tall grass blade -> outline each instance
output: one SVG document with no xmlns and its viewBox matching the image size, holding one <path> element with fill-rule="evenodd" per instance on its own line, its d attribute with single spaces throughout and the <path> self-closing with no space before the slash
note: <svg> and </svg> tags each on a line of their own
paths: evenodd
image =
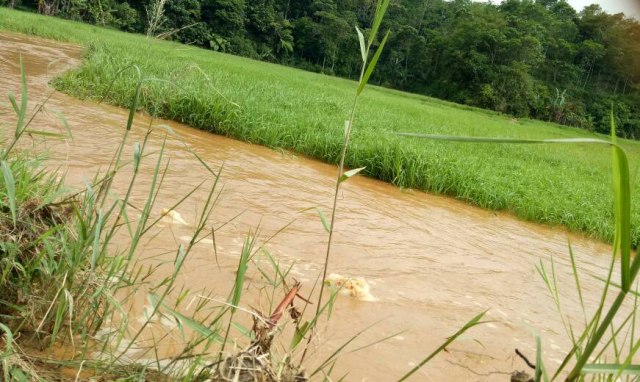
<svg viewBox="0 0 640 382">
<path fill-rule="evenodd" d="M 73 136 L 71 128 L 68 121 L 62 112 L 58 111 L 54 111 L 56 116 L 60 121 L 65 129 L 67 133 L 67 138 L 72 139 L 73 139 Z"/>
<path fill-rule="evenodd" d="M 8 92 L 7 96 L 10 101 L 11 104 L 16 115 L 19 115 L 20 111 L 20 108 L 18 107 L 16 99 L 14 94 L 12 93 L 14 92 Z"/>
<path fill-rule="evenodd" d="M 134 158 L 133 166 L 134 168 L 134 172 L 138 172 L 140 162 L 141 158 L 141 148 L 140 144 L 136 142 L 134 145 L 134 154 L 133 152 Z"/>
<path fill-rule="evenodd" d="M 617 141 L 614 115 L 612 108 L 610 117 L 611 119 L 611 137 L 613 170 L 612 168 L 614 196 L 615 212 L 616 217 L 615 222 L 616 226 L 615 228 L 614 251 L 619 252 L 621 257 L 621 268 L 622 279 L 621 284 L 624 291 L 629 292 L 631 285 L 630 248 L 631 246 L 631 230 L 630 215 L 631 211 L 630 192 L 629 166 L 627 157 L 623 150 L 617 145 Z"/>
<path fill-rule="evenodd" d="M 378 47 L 371 61 L 367 67 L 357 89 L 356 94 L 358 97 L 362 93 L 376 65 L 383 50 L 389 35 L 391 31 L 387 31 L 381 43 Z"/>
<path fill-rule="evenodd" d="M 100 244 L 101 230 L 103 226 L 103 215 L 99 211 L 97 221 L 95 228 L 92 252 L 91 263 L 91 269 L 95 269 L 98 262 L 98 258 L 100 254 L 101 248 Z"/>
<path fill-rule="evenodd" d="M 321 209 L 317 209 L 318 213 L 320 219 L 324 229 L 327 233 L 330 231 L 330 227 L 328 222 Z"/>
<path fill-rule="evenodd" d="M 478 137 L 457 136 L 433 134 L 409 133 L 395 133 L 395 135 L 408 137 L 412 137 L 431 140 L 449 141 L 456 142 L 483 143 L 497 143 L 520 144 L 551 144 L 555 143 L 564 144 L 599 144 L 616 146 L 618 145 L 607 140 L 594 138 L 572 138 L 550 139 L 530 139 L 508 138 Z"/>
<path fill-rule="evenodd" d="M 129 112 L 126 128 L 127 131 L 130 131 L 132 127 L 135 114 L 139 100 L 141 92 L 143 81 L 140 79 L 137 84 L 134 96 Z M 138 73 L 139 78 L 141 78 L 140 69 L 136 66 L 134 66 Z"/>
<path fill-rule="evenodd" d="M 398 382 L 404 381 L 414 374 L 427 363 L 438 354 L 444 350 L 447 346 L 453 342 L 468 330 L 482 323 L 480 320 L 483 318 L 487 311 L 484 311 L 477 315 L 469 321 L 453 335 L 447 339 L 444 343 L 433 352 L 424 359 L 410 371 L 399 379 Z"/>
<path fill-rule="evenodd" d="M 34 130 L 28 129 L 24 129 L 23 131 L 33 136 L 37 136 L 53 138 L 68 138 L 66 137 L 68 136 L 57 133 L 41 131 Z"/>
<path fill-rule="evenodd" d="M 584 316 L 586 313 L 580 280 L 579 274 L 577 268 L 575 260 L 575 256 L 570 240 L 568 243 L 568 247 L 573 274 L 576 285 L 576 288 L 581 306 L 581 309 Z M 586 324 L 586 318 L 585 316 L 585 326 Z"/>
<path fill-rule="evenodd" d="M 340 177 L 338 181 L 340 183 L 341 183 L 356 175 L 366 168 L 365 167 L 361 167 L 359 168 L 350 170 L 343 173 Z"/>
<path fill-rule="evenodd" d="M 622 283 L 624 291 L 630 290 L 630 283 L 640 269 L 640 261 L 635 262 L 635 267 L 629 266 L 631 236 L 630 213 L 630 194 L 628 158 L 623 148 L 619 146 L 614 138 L 610 141 L 593 138 L 540 139 L 520 139 L 458 136 L 411 133 L 397 133 L 395 135 L 432 140 L 450 141 L 454 142 L 487 143 L 530 144 L 598 144 L 611 146 L 613 150 L 614 163 L 613 167 L 614 181 L 614 197 L 616 201 L 616 233 L 614 241 L 620 250 L 622 259 L 621 263 Z M 612 131 L 615 131 L 614 122 L 612 118 Z"/>
<path fill-rule="evenodd" d="M 389 5 L 390 0 L 379 0 L 376 5 L 376 10 L 374 15 L 374 19 L 371 30 L 369 35 L 369 39 L 368 43 L 367 50 L 370 48 L 374 41 L 387 9 Z"/>
<path fill-rule="evenodd" d="M 322 362 L 310 376 L 311 378 L 327 366 L 334 362 L 335 362 L 337 356 L 351 343 L 365 332 L 373 327 L 382 321 L 380 320 L 376 322 L 361 330 L 346 341 L 333 352 L 330 356 L 326 358 L 324 362 Z"/>
<path fill-rule="evenodd" d="M 367 62 L 367 57 L 368 49 L 367 49 L 363 34 L 357 26 L 355 26 L 356 31 L 358 36 L 361 53 L 363 64 Z"/>
<path fill-rule="evenodd" d="M 230 300 L 232 314 L 233 312 L 234 314 L 240 302 L 245 279 L 246 272 L 247 270 L 254 238 L 247 237 L 245 241 L 239 261 L 236 277 L 234 284 L 233 293 L 231 301 Z"/>
<path fill-rule="evenodd" d="M 0 364 L 2 366 L 3 376 L 3 381 L 10 381 L 10 377 L 9 372 L 10 372 L 9 361 L 8 363 L 9 358 L 13 352 L 13 334 L 11 330 L 7 326 L 0 322 L 0 329 L 5 333 L 4 337 L 5 351 L 1 355 L 0 359 L 2 360 Z"/>
<path fill-rule="evenodd" d="M 310 327 L 310 323 L 309 321 L 305 321 L 302 325 L 295 329 L 295 331 L 290 345 L 290 349 L 295 349 L 300 343 L 304 338 Z"/>
<path fill-rule="evenodd" d="M 1 164 L 4 181 L 10 210 L 12 217 L 13 225 L 15 226 L 17 222 L 16 192 L 15 189 L 15 180 L 12 173 L 11 169 L 6 161 L 2 161 Z"/>
<path fill-rule="evenodd" d="M 184 325 L 188 327 L 196 332 L 202 336 L 206 338 L 211 338 L 217 341 L 222 341 L 221 337 L 214 331 L 197 321 L 184 315 L 173 309 L 169 307 L 165 304 L 162 304 L 163 308 L 166 310 Z M 153 304 L 158 304 L 158 296 L 150 296 L 150 300 Z M 154 309 L 156 306 L 154 305 Z"/>
<path fill-rule="evenodd" d="M 542 356 L 542 348 L 541 339 L 539 335 L 535 335 L 536 343 L 536 367 L 534 377 L 534 382 L 542 382 L 544 379 L 544 382 L 548 382 L 548 377 L 545 370 L 543 363 Z"/>
<path fill-rule="evenodd" d="M 28 99 L 25 72 L 23 59 L 21 54 L 20 59 L 21 81 L 21 105 L 18 114 L 18 119 L 15 133 L 15 137 L 18 138 L 22 133 L 25 118 L 27 109 L 27 105 Z"/>
<path fill-rule="evenodd" d="M 345 124 L 345 129 L 344 140 L 341 153 L 339 158 L 338 175 L 335 183 L 335 187 L 331 217 L 331 222 L 329 228 L 326 254 L 322 269 L 322 278 L 318 277 L 321 281 L 315 316 L 307 329 L 314 326 L 324 308 L 322 302 L 331 252 L 333 235 L 333 231 L 335 224 L 337 205 L 340 187 L 343 177 L 345 176 L 344 169 L 345 160 L 349 146 L 351 130 L 355 119 L 358 98 L 366 85 L 371 74 L 388 38 L 389 33 L 388 31 L 381 44 L 378 48 L 371 62 L 367 67 L 366 59 L 362 65 L 359 84 L 354 97 L 349 120 Z M 379 27 L 390 0 L 383 0 L 377 4 L 374 21 L 366 51 L 367 55 L 372 42 L 376 36 Z M 304 360 L 308 349 L 307 345 L 300 359 L 300 365 Z M 331 313 L 335 297 L 335 293 L 330 300 L 330 309 L 329 313 Z M 311 336 L 309 336 L 307 344 L 311 342 Z"/>
<path fill-rule="evenodd" d="M 633 375 L 640 376 L 640 365 L 630 365 L 626 366 L 626 368 L 624 364 L 587 364 L 583 366 L 582 372 L 586 374 L 594 374 L 617 375 L 621 374 L 624 375 Z"/>
</svg>

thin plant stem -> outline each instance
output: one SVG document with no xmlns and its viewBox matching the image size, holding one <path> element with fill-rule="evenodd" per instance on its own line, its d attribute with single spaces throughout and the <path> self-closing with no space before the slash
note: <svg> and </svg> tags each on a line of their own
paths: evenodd
<svg viewBox="0 0 640 382">
<path fill-rule="evenodd" d="M 341 178 L 344 172 L 344 163 L 349 144 L 351 132 L 356 111 L 359 94 L 357 92 L 354 97 L 350 116 L 345 133 L 345 137 L 339 163 L 335 186 L 332 210 L 331 219 L 329 227 L 329 235 L 327 243 L 327 248 L 325 256 L 319 294 L 316 307 L 315 318 L 319 315 L 322 308 L 322 303 L 326 277 L 331 253 L 331 249 L 337 209 L 337 204 L 341 183 Z M 300 363 L 304 362 L 312 336 L 308 336 L 307 345 L 303 352 Z M 366 62 L 363 63 L 360 75 L 360 82 L 363 79 L 366 68 Z"/>
</svg>

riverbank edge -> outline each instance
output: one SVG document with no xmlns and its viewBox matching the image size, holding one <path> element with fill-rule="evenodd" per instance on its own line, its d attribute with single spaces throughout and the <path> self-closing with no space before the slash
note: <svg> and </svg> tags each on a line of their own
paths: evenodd
<svg viewBox="0 0 640 382">
<path fill-rule="evenodd" d="M 525 220 L 552 226 L 561 225 L 572 231 L 588 235 L 610 243 L 613 238 L 613 225 L 608 222 L 610 215 L 598 216 L 596 207 L 590 211 L 553 211 L 548 216 L 543 209 L 532 208 L 528 210 L 512 205 L 514 195 L 498 195 L 497 201 L 481 201 L 482 196 L 475 195 L 473 191 L 457 189 L 459 184 L 470 179 L 460 179 L 462 174 L 453 174 L 439 180 L 428 179 L 416 181 L 423 186 L 411 187 L 422 191 L 443 194 L 486 209 L 514 213 L 517 217 Z M 248 142 L 273 147 L 281 147 L 327 163 L 335 163 L 334 155 L 328 152 L 318 153 L 318 147 L 323 145 L 337 152 L 338 141 L 336 136 L 327 136 L 325 141 L 306 143 L 302 148 L 284 141 L 279 145 L 262 138 L 248 127 L 234 125 L 235 118 L 233 109 L 228 100 L 224 100 L 225 105 L 214 105 L 217 110 L 209 110 L 210 115 L 177 115 L 174 110 L 167 112 L 162 108 L 168 103 L 160 100 L 166 96 L 162 95 L 147 103 L 143 102 L 143 108 L 154 115 L 190 125 L 203 130 Z M 76 97 L 98 99 L 115 106 L 126 107 L 130 101 L 128 92 L 122 89 L 121 81 L 101 79 L 102 86 L 93 86 L 89 83 L 80 84 L 74 76 L 79 72 L 72 70 L 54 80 L 54 88 Z M 361 152 L 355 144 L 346 163 L 353 167 L 365 165 L 369 168 L 363 174 L 397 185 L 397 176 L 393 167 L 399 163 L 376 162 L 376 158 L 385 154 L 402 156 L 401 160 L 404 165 L 411 153 L 397 153 L 395 148 L 390 148 L 389 153 L 371 152 Z M 83 42 L 68 33 L 56 33 L 40 26 L 16 25 L 4 24 L 0 19 L 0 30 L 3 30 L 78 44 L 84 48 L 85 52 L 80 68 L 88 64 L 89 59 L 105 46 Z M 88 28 L 97 34 L 102 28 L 65 20 L 54 19 L 57 24 L 67 23 Z M 632 244 L 635 249 L 640 242 L 640 226 L 634 224 L 632 231 Z M 416 163 L 421 157 L 408 164 L 418 173 L 432 163 Z M 189 119 L 202 117 L 210 118 L 214 122 L 205 127 L 202 123 L 194 123 Z M 189 102 L 202 103 L 197 94 L 190 94 L 194 98 Z M 109 82 L 110 93 L 106 95 L 104 83 Z M 4 12 L 17 12 L 0 8 L 0 15 Z M 26 16 L 20 12 L 25 17 L 45 17 L 31 14 Z M 480 193 L 491 193 L 491 189 Z M 401 172 L 409 171 L 402 168 Z M 429 181 L 437 185 L 432 186 Z"/>
</svg>

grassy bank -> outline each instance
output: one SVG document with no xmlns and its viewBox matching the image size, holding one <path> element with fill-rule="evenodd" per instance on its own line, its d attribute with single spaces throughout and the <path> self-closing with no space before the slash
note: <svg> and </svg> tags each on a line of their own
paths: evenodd
<svg viewBox="0 0 640 382">
<path fill-rule="evenodd" d="M 548 146 L 471 145 L 463 143 L 427 142 L 394 136 L 394 132 L 526 138 L 593 137 L 588 132 L 530 120 L 517 121 L 496 114 L 419 96 L 378 88 L 368 88 L 361 100 L 346 165 L 353 167 L 366 166 L 365 174 L 400 186 L 450 195 L 486 208 L 513 211 L 521 218 L 551 224 L 562 224 L 573 230 L 611 241 L 613 237 L 610 161 L 611 157 L 609 148 L 574 145 L 562 147 Z M 122 106 L 129 106 L 135 87 L 135 73 L 130 70 L 120 71 L 132 64 L 138 64 L 146 74 L 166 81 L 147 81 L 143 88 L 141 105 L 152 113 L 209 131 L 268 146 L 285 148 L 331 163 L 336 163 L 340 152 L 344 123 L 355 86 L 352 82 L 162 41 L 150 41 L 141 36 L 131 35 L 87 25 L 2 9 L 0 13 L 0 29 L 14 31 L 83 44 L 87 49 L 83 66 L 55 81 L 56 88 L 78 97 L 100 98 L 106 95 L 107 102 Z M 629 154 L 632 173 L 632 193 L 638 189 L 637 169 L 640 162 L 640 147 L 636 142 L 622 141 Z M 633 246 L 640 242 L 640 208 L 632 206 Z"/>
<path fill-rule="evenodd" d="M 160 134 L 166 137 L 166 130 L 150 126 L 142 140 L 133 144 L 133 154 L 124 148 L 130 144 L 131 118 L 122 130 L 123 137 L 106 169 L 97 172 L 84 188 L 73 193 L 65 185 L 64 173 L 43 167 L 44 155 L 36 150 L 47 146 L 34 145 L 30 148 L 20 144 L 21 138 L 37 136 L 52 140 L 73 138 L 64 120 L 59 121 L 61 133 L 40 130 L 30 124 L 46 105 L 35 107 L 30 101 L 23 68 L 19 96 L 7 94 L 9 105 L 2 103 L 5 133 L 0 142 L 0 381 L 62 381 L 79 379 L 169 381 L 230 381 L 239 374 L 263 381 L 282 382 L 307 381 L 306 375 L 291 360 L 291 354 L 319 318 L 322 311 L 295 334 L 299 337 L 282 357 L 271 351 L 271 343 L 283 327 L 291 325 L 298 329 L 299 318 L 282 317 L 294 303 L 288 274 L 249 233 L 241 249 L 235 280 L 229 287 L 229 302 L 211 299 L 208 292 L 189 290 L 178 282 L 186 262 L 199 242 L 213 236 L 214 227 L 206 225 L 219 197 L 216 189 L 218 173 L 203 164 L 210 173 L 210 182 L 197 185 L 185 196 L 176 198 L 174 208 L 179 208 L 188 197 L 198 190 L 208 191 L 189 240 L 163 252 L 170 260 L 154 264 L 139 258 L 146 242 L 159 235 L 159 223 L 171 212 L 153 213 L 169 165 L 163 146 L 150 149 L 152 135 Z M 251 329 L 243 327 L 237 315 L 248 287 L 245 283 L 246 271 L 255 266 L 265 277 L 259 293 L 268 293 L 272 297 L 264 306 L 272 315 L 266 317 L 249 311 L 257 320 Z M 179 337 L 177 355 L 160 356 L 157 349 L 169 335 Z M 317 372 L 332 367 L 337 351 Z M 147 197 L 133 201 L 134 189 Z M 274 309 L 280 295 L 290 298 Z M 112 187 L 121 180 L 126 184 L 124 189 Z M 138 100 L 134 97 L 130 111 L 132 116 Z M 239 344 L 251 344 L 241 351 L 235 350 Z M 158 270 L 170 265 L 168 275 Z M 323 310 L 333 303 L 334 293 Z"/>
</svg>

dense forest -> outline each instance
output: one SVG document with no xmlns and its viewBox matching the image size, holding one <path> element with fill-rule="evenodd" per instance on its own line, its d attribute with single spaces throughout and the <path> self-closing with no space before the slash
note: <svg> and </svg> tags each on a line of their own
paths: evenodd
<svg viewBox="0 0 640 382">
<path fill-rule="evenodd" d="M 498 111 L 518 117 L 529 117 L 604 132 L 609 130 L 609 113 L 613 104 L 620 135 L 640 139 L 640 22 L 620 14 L 608 14 L 595 4 L 577 12 L 564 0 L 506 0 L 499 4 L 476 2 L 468 0 L 394 0 L 385 19 L 384 28 L 392 32 L 372 81 L 377 84 Z M 360 55 L 354 25 L 366 29 L 370 24 L 375 5 L 375 0 L 33 0 L 0 0 L 0 4 L 173 40 L 206 48 L 344 77 L 355 78 L 359 75 Z"/>
</svg>

